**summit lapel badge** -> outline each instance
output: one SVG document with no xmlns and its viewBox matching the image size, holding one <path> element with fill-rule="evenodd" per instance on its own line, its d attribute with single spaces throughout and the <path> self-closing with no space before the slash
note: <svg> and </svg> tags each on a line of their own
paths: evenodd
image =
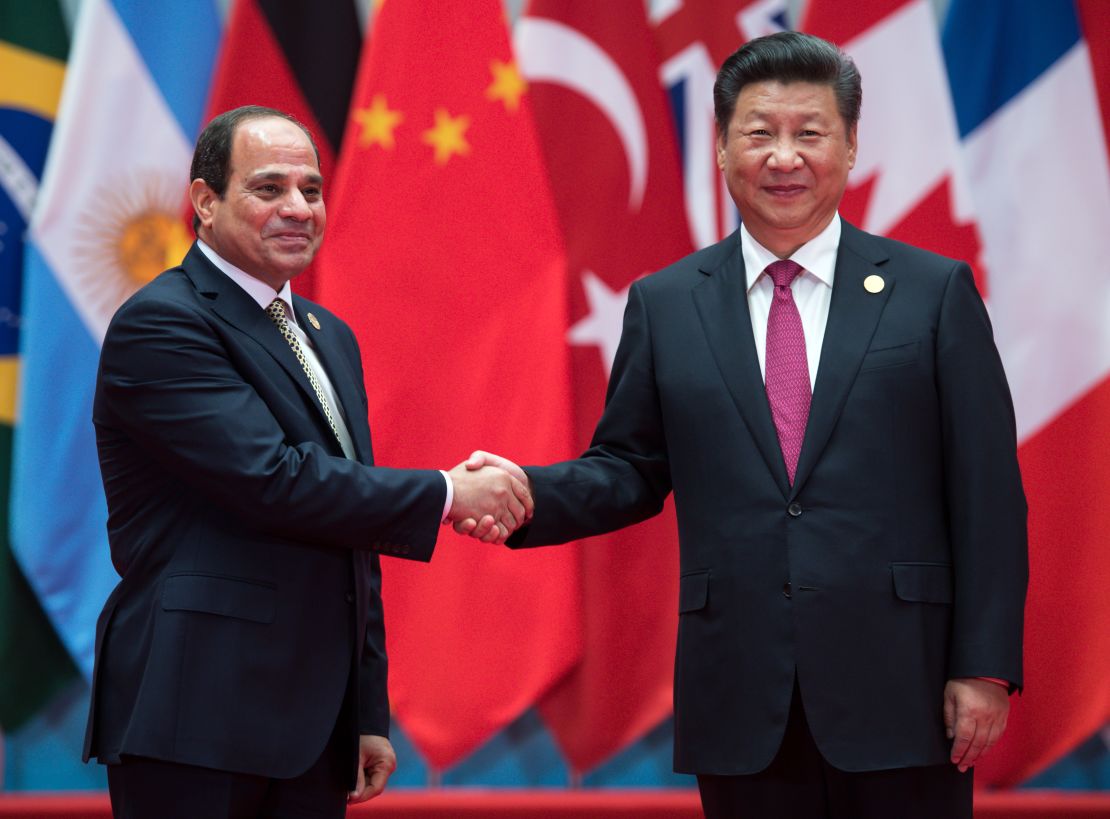
<svg viewBox="0 0 1110 819">
<path fill-rule="evenodd" d="M 309 312 L 307 314 L 307 318 L 312 327 L 316 330 L 320 330 L 321 326 L 318 320 L 313 313 Z M 880 281 L 880 290 L 881 288 L 881 278 Z M 870 277 L 873 278 L 879 278 L 877 277 Z"/>
<path fill-rule="evenodd" d="M 885 288 L 885 281 L 881 276 L 872 274 L 866 277 L 863 282 L 863 285 L 866 291 L 873 294 L 878 294 Z"/>
</svg>

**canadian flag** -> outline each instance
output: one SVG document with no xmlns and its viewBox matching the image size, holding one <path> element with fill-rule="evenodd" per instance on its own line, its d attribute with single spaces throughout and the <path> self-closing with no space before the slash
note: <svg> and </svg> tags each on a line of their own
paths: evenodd
<svg viewBox="0 0 1110 819">
<path fill-rule="evenodd" d="M 1103 453 L 1110 438 L 1110 329 L 1106 309 L 1110 296 L 1106 267 L 1110 252 L 1110 175 L 1087 42 L 1072 3 L 1022 4 L 1020 12 L 1002 0 L 952 0 L 942 45 L 932 7 L 928 0 L 860 0 L 848 12 L 832 0 L 810 0 L 801 28 L 840 44 L 855 60 L 863 77 L 864 101 L 859 133 L 859 158 L 841 208 L 842 216 L 866 229 L 971 262 L 988 306 L 1015 400 L 1023 478 L 1030 507 L 1030 588 L 1026 611 L 1025 693 L 1013 699 L 1009 732 L 978 768 L 977 785 L 1013 785 L 1041 769 L 1103 725 L 1110 712 L 1110 561 L 1101 533 L 1110 521 L 1107 504 L 1096 501 L 1110 493 L 1110 471 Z"/>
</svg>

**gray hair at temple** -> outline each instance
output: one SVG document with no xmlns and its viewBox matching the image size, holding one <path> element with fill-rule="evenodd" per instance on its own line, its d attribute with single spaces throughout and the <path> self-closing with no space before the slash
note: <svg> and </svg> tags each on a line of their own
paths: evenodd
<svg viewBox="0 0 1110 819">
<path fill-rule="evenodd" d="M 746 43 L 724 61 L 718 73 L 713 89 L 716 125 L 719 134 L 725 135 L 740 93 L 745 86 L 752 83 L 777 81 L 783 83 L 803 82 L 831 86 L 834 92 L 839 112 L 849 133 L 859 120 L 862 97 L 861 78 L 853 60 L 833 43 L 813 35 L 791 31 L 784 31 L 754 39 Z"/>
</svg>

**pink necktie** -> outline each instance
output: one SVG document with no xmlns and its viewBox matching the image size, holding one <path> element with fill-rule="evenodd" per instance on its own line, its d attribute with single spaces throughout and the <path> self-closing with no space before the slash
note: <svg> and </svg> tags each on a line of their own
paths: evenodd
<svg viewBox="0 0 1110 819">
<path fill-rule="evenodd" d="M 765 383 L 769 402 L 790 482 L 793 485 L 811 402 L 811 389 L 804 334 L 801 319 L 790 288 L 791 282 L 803 269 L 792 260 L 781 260 L 768 265 L 765 271 L 771 278 L 775 287 L 769 314 L 766 340 Z"/>
</svg>

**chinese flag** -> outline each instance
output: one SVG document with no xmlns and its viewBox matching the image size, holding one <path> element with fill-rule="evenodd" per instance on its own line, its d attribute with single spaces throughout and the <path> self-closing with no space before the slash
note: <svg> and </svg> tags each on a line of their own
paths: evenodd
<svg viewBox="0 0 1110 819">
<path fill-rule="evenodd" d="M 361 343 L 377 463 L 384 466 L 449 468 L 480 447 L 525 463 L 542 463 L 573 456 L 565 256 L 532 119 L 527 90 L 514 61 L 500 0 L 389 0 L 381 8 L 362 60 L 335 185 L 328 191 L 329 231 L 319 261 L 318 297 L 349 320 Z M 581 647 L 577 555 L 573 547 L 514 552 L 454 535 L 444 527 L 430 565 L 385 559 L 383 569 L 393 708 L 403 727 L 435 769 L 454 763 L 541 698 L 577 661 Z"/>
<path fill-rule="evenodd" d="M 532 0 L 516 32 L 517 53 L 531 84 L 531 97 L 568 250 L 568 278 L 561 286 L 570 298 L 569 342 L 574 370 L 576 446 L 585 450 L 600 415 L 629 287 L 634 280 L 692 252 L 684 208 L 678 149 L 659 77 L 659 62 L 642 0 L 611 0 L 604 5 L 586 0 Z M 591 539 L 582 545 L 581 607 L 585 614 L 583 663 L 542 701 L 539 709 L 575 772 L 588 771 L 650 730 L 671 712 L 678 573 L 677 530 L 671 505 L 661 515 L 634 528 Z"/>
<path fill-rule="evenodd" d="M 342 138 L 362 41 L 361 31 L 354 0 L 319 3 L 308 0 L 235 0 L 213 78 L 206 121 L 224 111 L 247 104 L 265 105 L 291 114 L 311 130 L 320 152 L 321 171 L 331 181 Z M 315 297 L 315 264 L 292 281 L 295 291 L 310 298 Z M 327 59 L 321 59 L 320 44 L 327 43 Z"/>
</svg>

